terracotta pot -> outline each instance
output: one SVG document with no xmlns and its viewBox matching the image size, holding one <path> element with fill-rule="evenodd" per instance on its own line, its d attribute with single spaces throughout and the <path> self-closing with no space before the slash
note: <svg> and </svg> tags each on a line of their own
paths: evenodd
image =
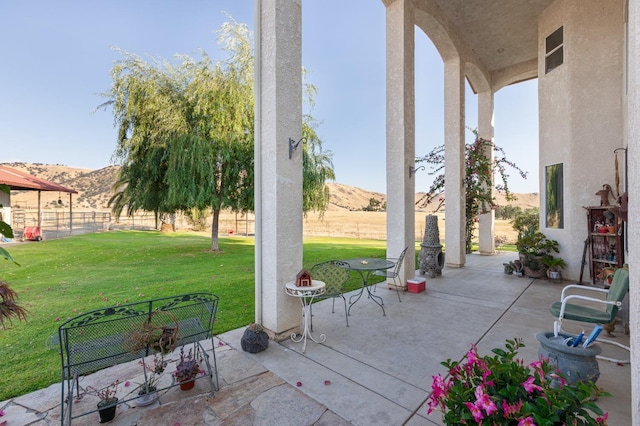
<svg viewBox="0 0 640 426">
<path fill-rule="evenodd" d="M 195 380 L 193 379 L 189 380 L 180 382 L 180 389 L 185 391 L 193 388 L 195 384 Z"/>
</svg>

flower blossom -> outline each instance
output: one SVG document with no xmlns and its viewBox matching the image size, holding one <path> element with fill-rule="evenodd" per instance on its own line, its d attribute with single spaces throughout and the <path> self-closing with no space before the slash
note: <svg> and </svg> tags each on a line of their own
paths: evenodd
<svg viewBox="0 0 640 426">
<path fill-rule="evenodd" d="M 503 414 L 504 418 L 508 418 L 513 415 L 518 413 L 522 407 L 523 405 L 523 401 L 521 400 L 516 403 L 512 404 L 508 404 L 507 402 L 503 402 Z"/>
<path fill-rule="evenodd" d="M 604 414 L 601 418 L 599 415 L 596 419 L 597 424 L 599 424 L 606 425 L 607 423 L 608 417 L 608 413 L 604 413 Z"/>
<path fill-rule="evenodd" d="M 498 410 L 496 405 L 484 391 L 483 386 L 478 386 L 475 391 L 476 401 L 475 406 L 480 409 L 484 409 L 487 416 L 489 416 Z"/>
<path fill-rule="evenodd" d="M 529 417 L 523 419 L 519 419 L 518 424 L 518 426 L 536 426 L 535 421 L 534 423 L 533 418 Z"/>
<path fill-rule="evenodd" d="M 474 404 L 469 402 L 465 402 L 464 404 L 470 411 L 473 416 L 475 421 L 479 423 L 484 417 L 482 413 L 481 409 Z"/>
<path fill-rule="evenodd" d="M 531 375 L 525 382 L 521 383 L 521 384 L 528 394 L 529 394 L 535 391 L 543 391 L 543 388 L 535 384 L 534 383 L 535 378 Z"/>
<path fill-rule="evenodd" d="M 432 387 L 434 397 L 437 398 L 446 397 L 448 389 L 451 385 L 444 381 L 444 380 L 440 374 L 436 376 L 432 376 L 433 380 Z"/>
<path fill-rule="evenodd" d="M 468 351 L 467 356 L 468 363 L 471 365 L 475 365 L 477 362 L 477 350 L 475 346 L 475 345 L 471 344 L 472 349 Z"/>
</svg>

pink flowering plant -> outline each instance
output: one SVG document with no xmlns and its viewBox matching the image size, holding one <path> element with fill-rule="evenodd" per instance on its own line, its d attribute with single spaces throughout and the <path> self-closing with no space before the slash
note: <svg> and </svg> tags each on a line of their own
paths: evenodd
<svg viewBox="0 0 640 426">
<path fill-rule="evenodd" d="M 435 410 L 442 411 L 444 424 L 449 425 L 473 424 L 530 426 L 537 425 L 606 425 L 608 416 L 592 401 L 596 396 L 608 395 L 592 382 L 579 382 L 568 386 L 558 369 L 543 358 L 526 366 L 522 360 L 516 358 L 518 349 L 525 346 L 521 339 L 506 340 L 506 349 L 492 349 L 493 355 L 480 357 L 475 346 L 470 349 L 463 363 L 449 360 L 441 363 L 449 370 L 448 376 L 443 378 L 440 374 L 433 377 L 432 390 L 428 403 L 428 415 Z M 552 387 L 553 378 L 557 379 Z"/>
<path fill-rule="evenodd" d="M 503 193 L 507 202 L 517 199 L 510 191 L 508 185 L 509 169 L 515 170 L 524 180 L 528 175 L 513 162 L 507 159 L 504 149 L 481 137 L 476 129 L 469 129 L 475 136 L 474 142 L 465 145 L 465 176 L 463 181 L 465 194 L 465 215 L 466 249 L 467 253 L 471 252 L 472 242 L 479 216 L 496 208 L 496 200 L 493 194 L 493 190 Z M 445 188 L 445 175 L 444 171 L 445 161 L 445 145 L 440 145 L 424 156 L 415 158 L 415 163 L 426 163 L 431 169 L 428 173 L 435 176 L 433 181 L 428 190 L 416 203 L 420 207 L 431 206 L 434 213 L 445 205 L 445 199 L 443 195 Z M 493 156 L 489 155 L 493 152 Z"/>
</svg>

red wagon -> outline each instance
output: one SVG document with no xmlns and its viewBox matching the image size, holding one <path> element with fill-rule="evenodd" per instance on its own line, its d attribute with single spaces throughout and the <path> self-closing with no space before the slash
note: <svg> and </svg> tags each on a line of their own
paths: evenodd
<svg viewBox="0 0 640 426">
<path fill-rule="evenodd" d="M 40 227 L 34 226 L 36 227 L 25 227 L 23 235 L 23 239 L 34 241 L 41 241 L 42 239 L 41 230 L 40 232 Z"/>
</svg>

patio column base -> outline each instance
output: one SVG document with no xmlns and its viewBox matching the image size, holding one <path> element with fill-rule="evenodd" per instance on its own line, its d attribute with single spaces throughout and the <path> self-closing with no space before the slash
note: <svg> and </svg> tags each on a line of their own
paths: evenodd
<svg viewBox="0 0 640 426">
<path fill-rule="evenodd" d="M 300 327 L 301 326 L 297 325 L 287 330 L 283 331 L 279 333 L 276 333 L 270 329 L 264 328 L 264 330 L 268 335 L 270 340 L 277 342 L 280 342 L 290 338 L 292 333 L 298 334 L 300 331 Z"/>
<path fill-rule="evenodd" d="M 405 291 L 407 290 L 407 286 L 405 285 L 397 285 L 390 282 L 387 282 L 387 286 L 389 290 L 393 290 L 395 291 L 396 289 L 400 291 Z"/>
</svg>

